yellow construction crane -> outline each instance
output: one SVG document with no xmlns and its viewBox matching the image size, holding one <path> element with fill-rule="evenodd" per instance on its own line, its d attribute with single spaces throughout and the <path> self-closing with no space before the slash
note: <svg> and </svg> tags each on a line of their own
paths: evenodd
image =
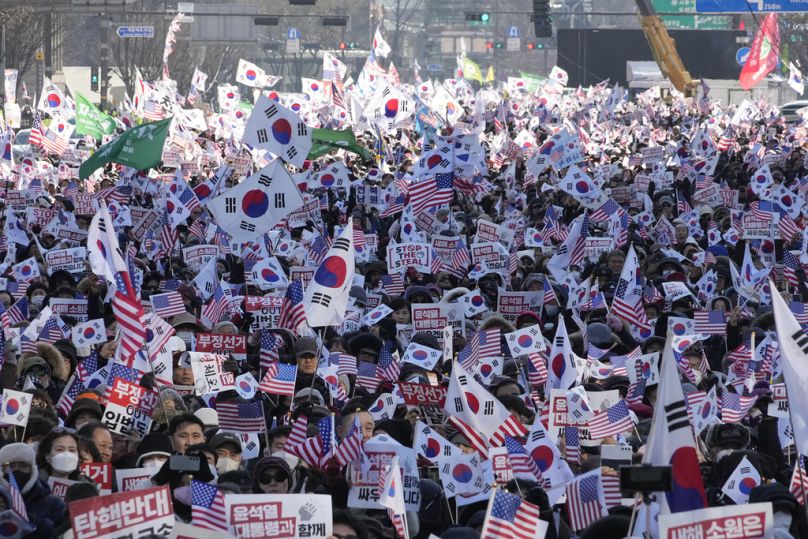
<svg viewBox="0 0 808 539">
<path fill-rule="evenodd" d="M 641 25 L 656 61 L 663 75 L 668 77 L 675 88 L 687 97 L 694 97 L 697 93 L 698 81 L 693 79 L 690 74 L 684 66 L 676 48 L 675 42 L 669 35 L 663 22 L 656 12 L 650 0 L 635 0 L 639 10 L 639 17 Z"/>
</svg>

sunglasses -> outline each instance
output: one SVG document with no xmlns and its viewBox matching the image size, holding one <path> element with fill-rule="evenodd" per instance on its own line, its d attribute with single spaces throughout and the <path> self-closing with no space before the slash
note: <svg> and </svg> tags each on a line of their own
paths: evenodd
<svg viewBox="0 0 808 539">
<path fill-rule="evenodd" d="M 284 481 L 288 479 L 288 475 L 282 471 L 278 471 L 272 475 L 272 473 L 262 474 L 259 479 L 259 483 L 264 484 L 268 484 L 273 481 L 276 482 L 280 482 Z"/>
</svg>

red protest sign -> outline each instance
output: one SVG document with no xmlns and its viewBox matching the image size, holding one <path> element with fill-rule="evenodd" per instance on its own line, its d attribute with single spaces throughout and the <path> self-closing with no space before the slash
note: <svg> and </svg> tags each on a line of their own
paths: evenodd
<svg viewBox="0 0 808 539">
<path fill-rule="evenodd" d="M 80 465 L 80 471 L 99 486 L 99 491 L 102 495 L 111 493 L 113 473 L 111 463 L 85 463 Z"/>
<path fill-rule="evenodd" d="M 404 400 L 407 405 L 436 404 L 442 407 L 446 399 L 447 388 L 442 386 L 436 386 L 413 383 L 405 382 L 399 382 L 399 386 Z"/>
<path fill-rule="evenodd" d="M 150 535 L 169 536 L 175 520 L 169 487 L 165 486 L 129 492 L 125 492 L 84 499 L 73 502 L 68 506 L 73 532 L 76 539 L 103 539 L 128 536 L 135 537 Z"/>
<path fill-rule="evenodd" d="M 238 335 L 226 334 L 200 333 L 196 335 L 195 347 L 195 351 L 226 355 L 229 354 L 235 359 L 239 361 L 246 361 L 247 347 L 247 336 L 243 334 Z"/>
</svg>

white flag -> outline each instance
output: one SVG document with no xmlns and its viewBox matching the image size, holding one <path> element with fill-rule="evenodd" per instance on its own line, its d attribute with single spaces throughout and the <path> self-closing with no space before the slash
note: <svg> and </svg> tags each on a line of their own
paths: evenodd
<svg viewBox="0 0 808 539">
<path fill-rule="evenodd" d="M 290 213 L 303 205 L 303 198 L 295 183 L 279 159 L 274 161 L 238 185 L 210 201 L 207 206 L 219 226 L 232 236 L 234 241 L 241 242 L 250 241 L 271 229 Z"/>
<path fill-rule="evenodd" d="M 374 36 L 373 45 L 373 50 L 376 56 L 380 57 L 385 58 L 391 53 L 391 49 L 388 43 L 386 42 L 381 34 L 379 26 L 377 28 Z"/>
<path fill-rule="evenodd" d="M 804 82 L 800 70 L 792 63 L 790 61 L 788 65 L 789 69 L 789 77 L 788 84 L 797 94 L 801 96 L 804 91 Z"/>
<path fill-rule="evenodd" d="M 752 489 L 761 484 L 761 477 L 759 473 L 745 455 L 722 487 L 722 492 L 733 500 L 738 505 L 744 504 L 748 503 L 750 493 Z"/>
<path fill-rule="evenodd" d="M 278 261 L 273 255 L 256 263 L 251 272 L 250 277 L 253 284 L 264 290 L 270 290 L 288 287 L 289 283 L 286 275 L 282 267 Z"/>
<path fill-rule="evenodd" d="M 442 355 L 441 351 L 414 342 L 410 342 L 401 361 L 403 363 L 411 363 L 420 367 L 426 370 L 432 370 Z"/>
<path fill-rule="evenodd" d="M 506 334 L 505 337 L 513 357 L 541 352 L 545 350 L 545 341 L 541 333 L 540 326 L 537 324 Z"/>
<path fill-rule="evenodd" d="M 341 235 L 336 240 L 319 266 L 305 291 L 304 306 L 309 326 L 313 328 L 342 324 L 347 306 L 350 288 L 352 284 L 355 267 L 353 239 L 353 221 L 351 217 Z"/>
<path fill-rule="evenodd" d="M 268 76 L 263 69 L 250 62 L 240 59 L 237 70 L 236 77 L 236 82 L 255 88 L 262 88 L 268 86 L 273 86 L 279 78 Z"/>
<path fill-rule="evenodd" d="M 312 146 L 311 132 L 303 121 L 291 110 L 270 99 L 266 95 L 261 95 L 255 105 L 245 128 L 243 142 L 271 152 L 301 169 Z"/>
<path fill-rule="evenodd" d="M 107 342 L 107 338 L 105 326 L 103 319 L 96 319 L 74 326 L 72 333 L 72 338 L 74 345 L 78 347 Z"/>
<path fill-rule="evenodd" d="M 32 399 L 31 395 L 27 393 L 4 388 L 2 399 L 2 410 L 0 413 L 0 422 L 9 425 L 13 425 L 25 427 L 28 421 Z"/>
</svg>

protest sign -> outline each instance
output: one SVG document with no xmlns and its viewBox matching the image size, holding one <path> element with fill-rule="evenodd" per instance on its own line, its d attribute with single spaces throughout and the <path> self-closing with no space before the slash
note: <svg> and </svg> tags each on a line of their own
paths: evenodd
<svg viewBox="0 0 808 539">
<path fill-rule="evenodd" d="M 175 520 L 169 485 L 166 485 L 138 491 L 119 493 L 93 497 L 75 501 L 70 504 L 69 511 L 72 530 L 76 539 L 115 539 L 128 536 L 136 537 L 154 534 L 159 536 L 170 535 Z"/>
<path fill-rule="evenodd" d="M 215 245 L 197 245 L 183 248 L 182 252 L 184 261 L 189 268 L 197 272 L 201 270 L 210 260 L 219 257 L 219 248 Z"/>
<path fill-rule="evenodd" d="M 64 270 L 76 275 L 80 275 L 84 274 L 87 267 L 87 249 L 84 247 L 77 247 L 73 248 L 52 250 L 45 254 L 45 259 L 48 269 L 48 274 L 52 275 L 55 271 Z"/>
<path fill-rule="evenodd" d="M 291 282 L 297 280 L 302 281 L 304 290 L 307 287 L 313 276 L 317 268 L 315 267 L 292 266 L 289 271 L 289 281 Z"/>
<path fill-rule="evenodd" d="M 459 236 L 436 236 L 431 239 L 431 245 L 435 253 L 441 260 L 444 265 L 451 265 L 453 256 L 460 238 Z"/>
<path fill-rule="evenodd" d="M 387 261 L 389 273 L 404 273 L 411 267 L 422 273 L 431 273 L 432 257 L 431 247 L 427 244 L 421 243 L 403 243 L 387 246 Z"/>
<path fill-rule="evenodd" d="M 290 228 L 297 228 L 305 226 L 308 221 L 311 221 L 316 223 L 320 221 L 320 204 L 319 199 L 313 198 L 303 203 L 301 207 L 290 213 L 287 218 L 287 223 Z"/>
<path fill-rule="evenodd" d="M 247 335 L 243 334 L 227 334 L 197 333 L 195 341 L 195 351 L 216 354 L 225 355 L 229 354 L 238 361 L 242 361 L 246 360 L 247 350 Z"/>
<path fill-rule="evenodd" d="M 350 470 L 351 484 L 348 500 L 348 507 L 359 508 L 379 508 L 383 507 L 378 503 L 379 495 L 379 474 L 383 468 L 389 466 L 393 457 L 397 455 L 401 466 L 404 501 L 408 511 L 417 511 L 420 506 L 420 484 L 414 449 L 403 446 L 388 436 L 383 434 L 375 436 L 365 442 L 365 456 L 359 465 L 352 465 Z"/>
<path fill-rule="evenodd" d="M 148 485 L 148 481 L 158 470 L 140 467 L 141 468 L 121 469 L 115 469 L 115 475 L 117 491 L 122 492 L 135 490 L 139 490 Z"/>
<path fill-rule="evenodd" d="M 736 537 L 746 539 L 759 539 L 772 537 L 773 514 L 771 502 L 740 505 L 729 505 L 668 514 L 659 514 L 659 539 L 679 539 L 684 537 L 703 538 L 725 538 Z"/>
<path fill-rule="evenodd" d="M 768 415 L 775 417 L 788 418 L 790 410 L 785 382 L 771 385 L 772 397 L 772 403 L 767 407 Z"/>
<path fill-rule="evenodd" d="M 483 262 L 486 264 L 489 270 L 503 273 L 507 272 L 508 258 L 508 253 L 502 244 L 494 242 L 486 242 L 484 243 L 476 243 L 472 244 L 471 249 L 472 260 L 475 264 Z"/>
<path fill-rule="evenodd" d="M 132 418 L 144 392 L 145 388 L 133 383 L 127 381 L 121 378 L 115 377 L 112 386 L 105 410 L 101 421 L 113 432 L 121 434 L 129 434 L 132 429 Z"/>
<path fill-rule="evenodd" d="M 741 237 L 744 239 L 766 239 L 779 237 L 779 233 L 776 214 L 772 214 L 772 219 L 760 219 L 753 214 L 749 213 L 743 215 L 742 224 L 743 222 L 743 232 Z"/>
<path fill-rule="evenodd" d="M 83 463 L 79 465 L 79 470 L 93 481 L 98 486 L 100 495 L 106 495 L 112 493 L 112 483 L 113 479 L 112 464 L 108 463 L 93 462 L 91 463 Z"/>
<path fill-rule="evenodd" d="M 225 512 L 230 530 L 238 537 L 248 537 L 281 538 L 303 537 L 315 539 L 324 539 L 332 533 L 332 503 L 330 495 L 301 494 L 228 494 L 225 498 Z"/>
<path fill-rule="evenodd" d="M 596 261 L 602 253 L 611 251 L 614 247 L 614 238 L 608 237 L 595 237 L 592 236 L 585 238 L 584 247 L 585 256 L 591 261 Z"/>
<path fill-rule="evenodd" d="M 438 386 L 414 383 L 406 382 L 399 382 L 398 385 L 405 403 L 408 405 L 434 404 L 442 407 L 446 398 L 447 388 L 442 386 Z"/>
<path fill-rule="evenodd" d="M 48 484 L 51 490 L 52 495 L 64 500 L 67 489 L 72 485 L 80 482 L 63 478 L 59 478 L 51 475 L 48 479 Z"/>
<path fill-rule="evenodd" d="M 187 352 L 195 381 L 195 386 L 197 395 L 202 395 L 230 389 L 235 389 L 235 380 L 232 372 L 223 370 L 222 365 L 223 361 L 228 360 L 227 356 L 206 353 L 192 352 Z"/>
<path fill-rule="evenodd" d="M 245 296 L 245 308 L 247 312 L 251 313 L 252 319 L 251 325 L 252 331 L 256 331 L 262 328 L 277 328 L 280 318 L 283 301 L 283 297 L 270 295 L 266 296 Z"/>
<path fill-rule="evenodd" d="M 500 291 L 497 298 L 497 312 L 509 322 L 514 323 L 519 314 L 529 311 L 540 313 L 543 302 L 543 292 L 538 291 L 532 292 L 518 292 Z"/>
</svg>

